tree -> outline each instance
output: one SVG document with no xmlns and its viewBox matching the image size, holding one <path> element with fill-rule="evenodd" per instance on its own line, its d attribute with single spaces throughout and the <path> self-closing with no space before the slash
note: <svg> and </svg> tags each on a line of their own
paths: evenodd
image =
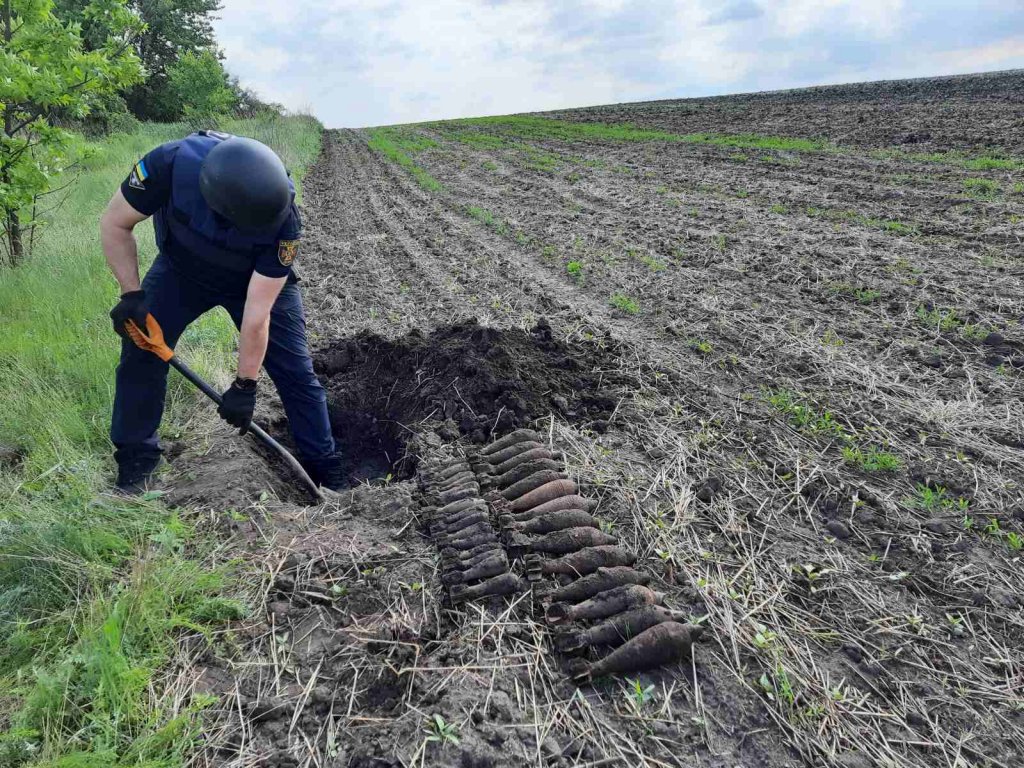
<svg viewBox="0 0 1024 768">
<path fill-rule="evenodd" d="M 173 111 L 183 116 L 198 127 L 206 127 L 232 112 L 238 101 L 236 94 L 231 88 L 228 76 L 216 55 L 211 50 L 199 53 L 185 52 L 178 61 L 168 69 L 168 101 Z"/>
<path fill-rule="evenodd" d="M 143 30 L 139 18 L 125 7 L 125 0 L 92 0 L 82 11 L 84 19 L 107 29 L 109 33 L 102 45 L 86 52 L 83 47 L 81 23 L 64 23 L 55 16 L 53 0 L 1 0 L 0 19 L 2 26 L 2 49 L 0 53 L 0 104 L 4 129 L 0 141 L 0 211 L 7 262 L 15 266 L 24 256 L 23 230 L 25 213 L 32 208 L 35 201 L 49 190 L 51 180 L 68 166 L 72 159 L 72 135 L 51 123 L 50 116 L 57 110 L 77 118 L 85 117 L 97 101 L 142 80 L 142 70 L 132 46 L 133 38 Z"/>
</svg>

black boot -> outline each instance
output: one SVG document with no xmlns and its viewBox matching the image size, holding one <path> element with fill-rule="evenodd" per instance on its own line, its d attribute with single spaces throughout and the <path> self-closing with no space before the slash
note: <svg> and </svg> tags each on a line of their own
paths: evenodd
<svg viewBox="0 0 1024 768">
<path fill-rule="evenodd" d="M 343 463 L 340 454 L 336 454 L 330 458 L 307 462 L 307 469 L 311 478 L 318 485 L 333 491 L 338 491 L 352 486 L 353 484 Z"/>
<path fill-rule="evenodd" d="M 116 486 L 119 492 L 125 495 L 132 496 L 140 495 L 151 489 L 162 460 L 161 455 L 154 456 L 145 456 L 129 458 L 119 462 Z"/>
</svg>

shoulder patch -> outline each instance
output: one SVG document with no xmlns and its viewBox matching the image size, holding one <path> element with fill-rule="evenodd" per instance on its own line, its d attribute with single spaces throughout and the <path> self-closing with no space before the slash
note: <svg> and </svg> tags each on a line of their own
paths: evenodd
<svg viewBox="0 0 1024 768">
<path fill-rule="evenodd" d="M 293 263 L 298 254 L 300 240 L 282 240 L 279 243 L 278 258 L 282 266 L 290 267 Z"/>
<path fill-rule="evenodd" d="M 129 177 L 129 187 L 143 191 L 146 189 L 144 183 L 149 176 L 144 160 L 140 160 L 134 167 Z"/>
</svg>

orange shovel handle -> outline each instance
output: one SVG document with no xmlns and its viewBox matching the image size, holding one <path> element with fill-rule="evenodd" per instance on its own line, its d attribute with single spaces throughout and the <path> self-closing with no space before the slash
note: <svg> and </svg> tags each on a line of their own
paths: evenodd
<svg viewBox="0 0 1024 768">
<path fill-rule="evenodd" d="M 134 343 L 142 349 L 153 353 L 165 362 L 169 362 L 174 356 L 174 352 L 165 342 L 160 325 L 152 314 L 146 314 L 146 332 L 142 331 L 132 318 L 126 321 L 125 326 L 127 332 Z"/>
</svg>

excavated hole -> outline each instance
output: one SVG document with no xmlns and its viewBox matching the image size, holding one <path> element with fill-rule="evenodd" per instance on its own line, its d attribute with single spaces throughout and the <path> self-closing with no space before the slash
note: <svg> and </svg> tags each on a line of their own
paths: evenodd
<svg viewBox="0 0 1024 768">
<path fill-rule="evenodd" d="M 344 471 L 352 487 L 364 482 L 385 481 L 406 479 L 414 475 L 416 459 L 408 452 L 401 426 L 378 411 L 373 404 L 342 402 L 330 397 L 329 406 L 332 430 L 342 457 Z"/>
</svg>

